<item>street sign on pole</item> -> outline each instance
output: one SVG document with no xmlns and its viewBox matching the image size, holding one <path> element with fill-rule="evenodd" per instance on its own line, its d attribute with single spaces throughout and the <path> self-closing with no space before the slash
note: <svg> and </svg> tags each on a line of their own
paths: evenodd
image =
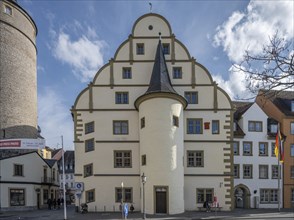
<svg viewBox="0 0 294 220">
<path fill-rule="evenodd" d="M 84 191 L 84 183 L 82 182 L 75 182 L 75 187 L 76 191 Z"/>
</svg>

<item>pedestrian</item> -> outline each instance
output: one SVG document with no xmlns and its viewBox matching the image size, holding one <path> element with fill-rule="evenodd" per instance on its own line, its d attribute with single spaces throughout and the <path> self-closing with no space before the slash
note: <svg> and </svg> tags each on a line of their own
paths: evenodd
<svg viewBox="0 0 294 220">
<path fill-rule="evenodd" d="M 61 201 L 61 205 L 64 205 L 64 200 L 62 196 Z"/>
<path fill-rule="evenodd" d="M 130 210 L 132 214 L 134 210 L 134 208 L 133 203 L 132 205 L 131 203 Z"/>
<path fill-rule="evenodd" d="M 128 215 L 128 210 L 129 208 L 127 203 L 125 203 L 123 209 L 124 207 L 123 213 L 124 211 L 124 218 L 127 219 Z"/>
<path fill-rule="evenodd" d="M 53 201 L 53 205 L 54 211 L 56 209 L 56 205 L 57 205 L 56 199 L 54 199 Z"/>
<path fill-rule="evenodd" d="M 57 205 L 59 210 L 60 208 L 61 201 L 59 197 L 57 200 Z"/>
<path fill-rule="evenodd" d="M 49 197 L 47 201 L 48 209 L 51 210 L 52 201 Z"/>
<path fill-rule="evenodd" d="M 208 200 L 206 200 L 203 205 L 204 208 L 206 208 L 206 212 L 210 212 L 210 206 Z"/>
</svg>

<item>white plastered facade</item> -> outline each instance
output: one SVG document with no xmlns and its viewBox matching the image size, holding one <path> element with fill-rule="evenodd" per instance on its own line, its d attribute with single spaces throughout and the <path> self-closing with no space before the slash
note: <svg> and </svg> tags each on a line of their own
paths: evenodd
<svg viewBox="0 0 294 220">
<path fill-rule="evenodd" d="M 232 206 L 232 189 L 233 185 L 232 170 L 233 159 L 231 147 L 232 141 L 232 107 L 230 99 L 226 93 L 214 83 L 208 71 L 191 57 L 185 46 L 175 38 L 166 19 L 157 14 L 150 13 L 142 16 L 134 24 L 132 33 L 126 41 L 121 44 L 112 60 L 98 71 L 91 84 L 78 95 L 72 110 L 75 126 L 75 156 L 76 162 L 75 181 L 84 183 L 85 189 L 79 202 L 86 202 L 86 192 L 94 189 L 94 200 L 88 203 L 89 211 L 119 211 L 120 203 L 116 198 L 115 189 L 120 188 L 123 181 L 124 186 L 132 189 L 132 203 L 137 211 L 142 211 L 143 202 L 141 177 L 143 173 L 147 176 L 145 201 L 147 214 L 159 213 L 156 201 L 157 191 L 162 190 L 166 192 L 166 213 L 171 214 L 181 213 L 187 210 L 198 210 L 197 207 L 202 207 L 203 203 L 197 200 L 197 189 L 213 189 L 213 197 L 217 197 L 217 201 L 223 210 L 230 210 Z M 152 97 L 141 102 L 137 109 L 134 104 L 137 99 L 145 93 L 148 88 L 154 64 L 154 60 L 159 39 L 159 31 L 161 35 L 161 43 L 170 45 L 170 53 L 165 55 L 166 62 L 173 89 L 184 98 L 186 92 L 198 92 L 198 104 L 190 104 L 186 107 L 179 100 L 166 97 Z M 131 168 L 118 168 L 114 166 L 114 151 L 131 151 Z M 203 151 L 203 167 L 187 167 L 187 153 L 189 151 Z M 202 119 L 202 134 L 187 134 L 187 118 Z M 117 120 L 128 120 L 128 135 L 113 134 L 113 122 Z M 128 104 L 115 104 L 115 92 L 128 92 Z M 92 138 L 96 141 L 94 150 L 90 152 L 85 152 L 85 141 Z M 125 66 L 132 69 L 132 79 L 122 79 L 122 70 Z M 85 164 L 93 164 L 93 176 L 84 177 L 84 168 Z M 182 79 L 173 79 L 173 67 L 182 67 Z M 212 134 L 211 125 L 213 119 L 219 121 L 219 134 Z M 85 134 L 85 123 L 94 122 L 94 132 Z M 136 43 L 144 44 L 144 55 L 136 55 Z M 173 116 L 179 117 L 179 124 L 178 128 L 172 125 Z M 146 127 L 141 128 L 140 119 L 145 116 Z M 141 157 L 146 154 L 146 165 L 142 165 Z M 205 128 L 204 124 L 208 124 L 210 128 Z"/>
</svg>

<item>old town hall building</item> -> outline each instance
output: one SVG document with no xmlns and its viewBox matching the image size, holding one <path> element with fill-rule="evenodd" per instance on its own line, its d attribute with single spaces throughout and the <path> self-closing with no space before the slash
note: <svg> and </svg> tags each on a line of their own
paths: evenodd
<svg viewBox="0 0 294 220">
<path fill-rule="evenodd" d="M 168 21 L 159 14 L 150 13 L 142 16 L 135 22 L 131 33 L 128 38 L 120 45 L 112 59 L 98 71 L 92 82 L 79 94 L 72 108 L 72 114 L 74 119 L 75 145 L 75 181 L 83 183 L 84 188 L 77 203 L 87 202 L 90 211 L 119 211 L 121 202 L 132 204 L 136 211 L 143 211 L 143 205 L 147 214 L 162 213 L 174 214 L 183 212 L 187 210 L 196 210 L 203 205 L 204 201 L 214 202 L 224 210 L 230 210 L 233 206 L 233 178 L 232 174 L 233 156 L 231 145 L 233 140 L 232 125 L 233 118 L 232 105 L 230 98 L 213 80 L 207 69 L 196 61 L 190 54 L 188 50 L 175 36 Z M 145 192 L 143 196 L 143 185 L 141 179 L 142 174 L 146 175 Z"/>
</svg>

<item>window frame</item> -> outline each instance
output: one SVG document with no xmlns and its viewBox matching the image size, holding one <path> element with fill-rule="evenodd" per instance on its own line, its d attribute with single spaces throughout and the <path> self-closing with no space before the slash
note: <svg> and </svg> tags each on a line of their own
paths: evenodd
<svg viewBox="0 0 294 220">
<path fill-rule="evenodd" d="M 24 177 L 24 165 L 22 164 L 13 164 L 14 166 L 13 165 L 14 169 L 12 170 L 14 170 L 13 174 L 15 174 L 12 176 L 23 177 Z"/>
<path fill-rule="evenodd" d="M 146 166 L 147 164 L 147 159 L 146 154 L 145 154 L 141 156 L 141 164 L 142 166 Z"/>
<path fill-rule="evenodd" d="M 145 53 L 145 48 L 144 43 L 136 43 L 136 54 L 139 55 L 144 55 Z"/>
<path fill-rule="evenodd" d="M 162 47 L 164 55 L 169 55 L 170 53 L 170 43 L 162 43 Z"/>
<path fill-rule="evenodd" d="M 178 127 L 179 127 L 179 117 L 174 115 L 173 116 L 173 126 Z"/>
<path fill-rule="evenodd" d="M 114 150 L 113 154 L 114 160 L 114 168 L 132 168 L 132 151 L 130 150 Z M 121 165 L 122 166 L 118 165 L 118 160 L 121 159 Z M 122 154 L 121 157 L 117 156 L 117 153 L 121 153 Z M 127 153 L 130 155 L 128 156 L 124 155 Z M 129 160 L 129 162 L 125 162 L 128 160 Z M 128 164 L 130 165 L 125 165 Z"/>
<path fill-rule="evenodd" d="M 145 128 L 145 117 L 142 117 L 140 120 L 140 125 L 141 129 L 144 128 Z"/>
<path fill-rule="evenodd" d="M 173 79 L 182 79 L 183 74 L 182 69 L 182 67 L 173 67 L 172 71 L 173 73 Z"/>
<path fill-rule="evenodd" d="M 218 134 L 220 134 L 220 120 L 212 120 L 211 129 L 213 135 Z M 214 125 L 217 125 L 217 129 L 215 133 L 214 129 Z"/>
<path fill-rule="evenodd" d="M 95 150 L 95 142 L 94 138 L 89 139 L 85 140 L 84 144 L 85 142 L 85 152 L 90 152 Z M 90 143 L 94 145 L 93 146 L 89 146 Z"/>
<path fill-rule="evenodd" d="M 264 164 L 260 164 L 259 167 L 259 179 L 269 179 L 269 174 L 268 176 L 269 170 L 269 166 Z M 262 169 L 266 168 L 265 169 L 265 170 Z"/>
<path fill-rule="evenodd" d="M 122 70 L 122 79 L 132 79 L 132 68 L 130 67 L 123 67 Z"/>
<path fill-rule="evenodd" d="M 129 92 L 123 91 L 119 91 L 115 92 L 115 104 L 129 104 Z"/>
<path fill-rule="evenodd" d="M 253 143 L 252 141 L 243 141 L 243 156 L 252 156 L 253 155 L 252 151 Z M 246 144 L 250 144 L 250 153 L 245 153 L 244 148 Z"/>
<path fill-rule="evenodd" d="M 90 121 L 92 122 L 85 123 L 84 127 L 85 131 L 85 134 L 94 133 L 95 131 L 95 125 L 94 121 Z"/>
<path fill-rule="evenodd" d="M 239 155 L 240 155 L 240 142 L 238 141 L 234 141 L 233 144 L 233 155 L 236 155 L 234 156 Z M 235 143 L 237 146 L 237 153 L 235 153 Z"/>
<path fill-rule="evenodd" d="M 233 167 L 234 171 L 234 179 L 239 179 L 240 177 L 240 164 L 234 164 L 234 169 Z M 235 171 L 237 171 L 237 175 L 235 175 Z M 238 169 L 235 169 L 236 168 Z"/>
<path fill-rule="evenodd" d="M 196 91 L 185 91 L 184 94 L 186 101 L 187 99 L 188 104 L 197 104 L 199 103 L 198 96 L 198 92 Z M 194 97 L 196 98 L 193 98 Z"/>
<path fill-rule="evenodd" d="M 199 204 L 203 204 L 207 199 L 209 203 L 212 203 L 214 198 L 214 188 L 196 188 L 196 203 Z M 207 198 L 210 193 L 208 195 L 207 191 L 211 191 L 211 200 L 210 198 Z M 203 195 L 203 197 L 202 195 L 200 199 L 199 200 L 199 195 L 200 191 L 202 191 L 204 192 L 200 194 Z"/>
<path fill-rule="evenodd" d="M 11 16 L 13 15 L 13 8 L 8 5 L 4 4 L 3 7 L 4 5 L 3 13 L 4 11 L 4 14 Z"/>
<path fill-rule="evenodd" d="M 14 207 L 17 206 L 25 206 L 26 204 L 26 192 L 25 188 L 9 188 L 9 205 Z M 12 195 L 13 192 L 11 191 L 16 191 L 13 193 L 19 194 L 14 196 L 18 197 L 17 198 L 16 197 L 14 201 L 13 199 L 14 195 Z M 22 190 L 22 194 L 21 192 Z M 20 192 L 17 192 L 18 191 Z"/>
<path fill-rule="evenodd" d="M 253 165 L 251 164 L 243 164 L 243 179 L 252 179 L 253 177 Z M 250 175 L 249 176 L 245 176 L 245 167 L 249 167 L 250 169 Z"/>
<path fill-rule="evenodd" d="M 113 120 L 113 135 L 128 135 L 129 133 L 129 124 L 128 120 Z M 123 128 L 125 127 L 125 126 L 123 126 L 123 123 L 126 123 L 126 127 L 126 131 L 125 133 Z M 119 123 L 119 127 L 115 127 L 117 126 L 114 124 Z M 116 128 L 119 129 L 119 132 L 116 132 Z"/>
<path fill-rule="evenodd" d="M 259 156 L 268 156 L 268 142 L 259 142 L 258 146 L 259 148 L 258 147 L 259 151 Z M 261 146 L 264 145 L 264 151 L 265 151 L 263 155 L 261 152 Z"/>
<path fill-rule="evenodd" d="M 187 118 L 186 123 L 187 121 L 186 130 L 187 128 L 186 134 L 203 134 L 203 119 L 201 118 Z M 193 126 L 192 124 L 193 128 L 191 132 L 189 128 L 190 128 L 189 122 L 191 122 L 189 121 L 193 122 Z M 198 123 L 199 121 L 200 131 L 197 131 L 197 125 L 198 127 L 197 123 L 198 125 L 197 121 Z"/>
<path fill-rule="evenodd" d="M 290 179 L 294 179 L 294 165 L 291 165 L 290 168 Z"/>
<path fill-rule="evenodd" d="M 294 135 L 294 122 L 290 122 L 290 134 L 293 135 Z"/>
<path fill-rule="evenodd" d="M 263 125 L 262 121 L 248 121 L 248 132 L 262 132 L 263 130 Z M 260 124 L 260 130 L 256 129 L 258 128 L 257 125 L 257 124 Z M 253 127 L 249 125 L 252 124 L 253 124 Z"/>
<path fill-rule="evenodd" d="M 274 179 L 278 179 L 279 177 L 279 169 L 278 165 L 272 165 L 271 168 L 272 166 L 271 174 L 271 178 Z"/>
<path fill-rule="evenodd" d="M 86 190 L 85 193 L 85 197 L 86 203 L 96 202 L 95 201 L 95 187 L 94 189 Z M 92 195 L 93 196 L 90 196 L 90 192 Z"/>
<path fill-rule="evenodd" d="M 278 203 L 278 189 L 262 188 L 260 188 L 260 203 L 263 204 L 269 204 Z M 276 200 L 272 200 L 272 198 L 276 198 Z M 275 195 L 274 197 L 272 196 Z M 262 195 L 263 194 L 265 195 Z M 263 199 L 264 198 L 266 199 Z"/>
<path fill-rule="evenodd" d="M 123 202 L 126 203 L 133 203 L 133 188 L 131 187 L 115 187 L 115 202 L 117 203 L 121 203 L 122 201 L 122 196 L 123 198 Z M 130 195 L 130 199 L 127 200 L 126 198 L 127 192 L 125 191 L 129 190 L 129 192 L 128 192 Z"/>
</svg>

